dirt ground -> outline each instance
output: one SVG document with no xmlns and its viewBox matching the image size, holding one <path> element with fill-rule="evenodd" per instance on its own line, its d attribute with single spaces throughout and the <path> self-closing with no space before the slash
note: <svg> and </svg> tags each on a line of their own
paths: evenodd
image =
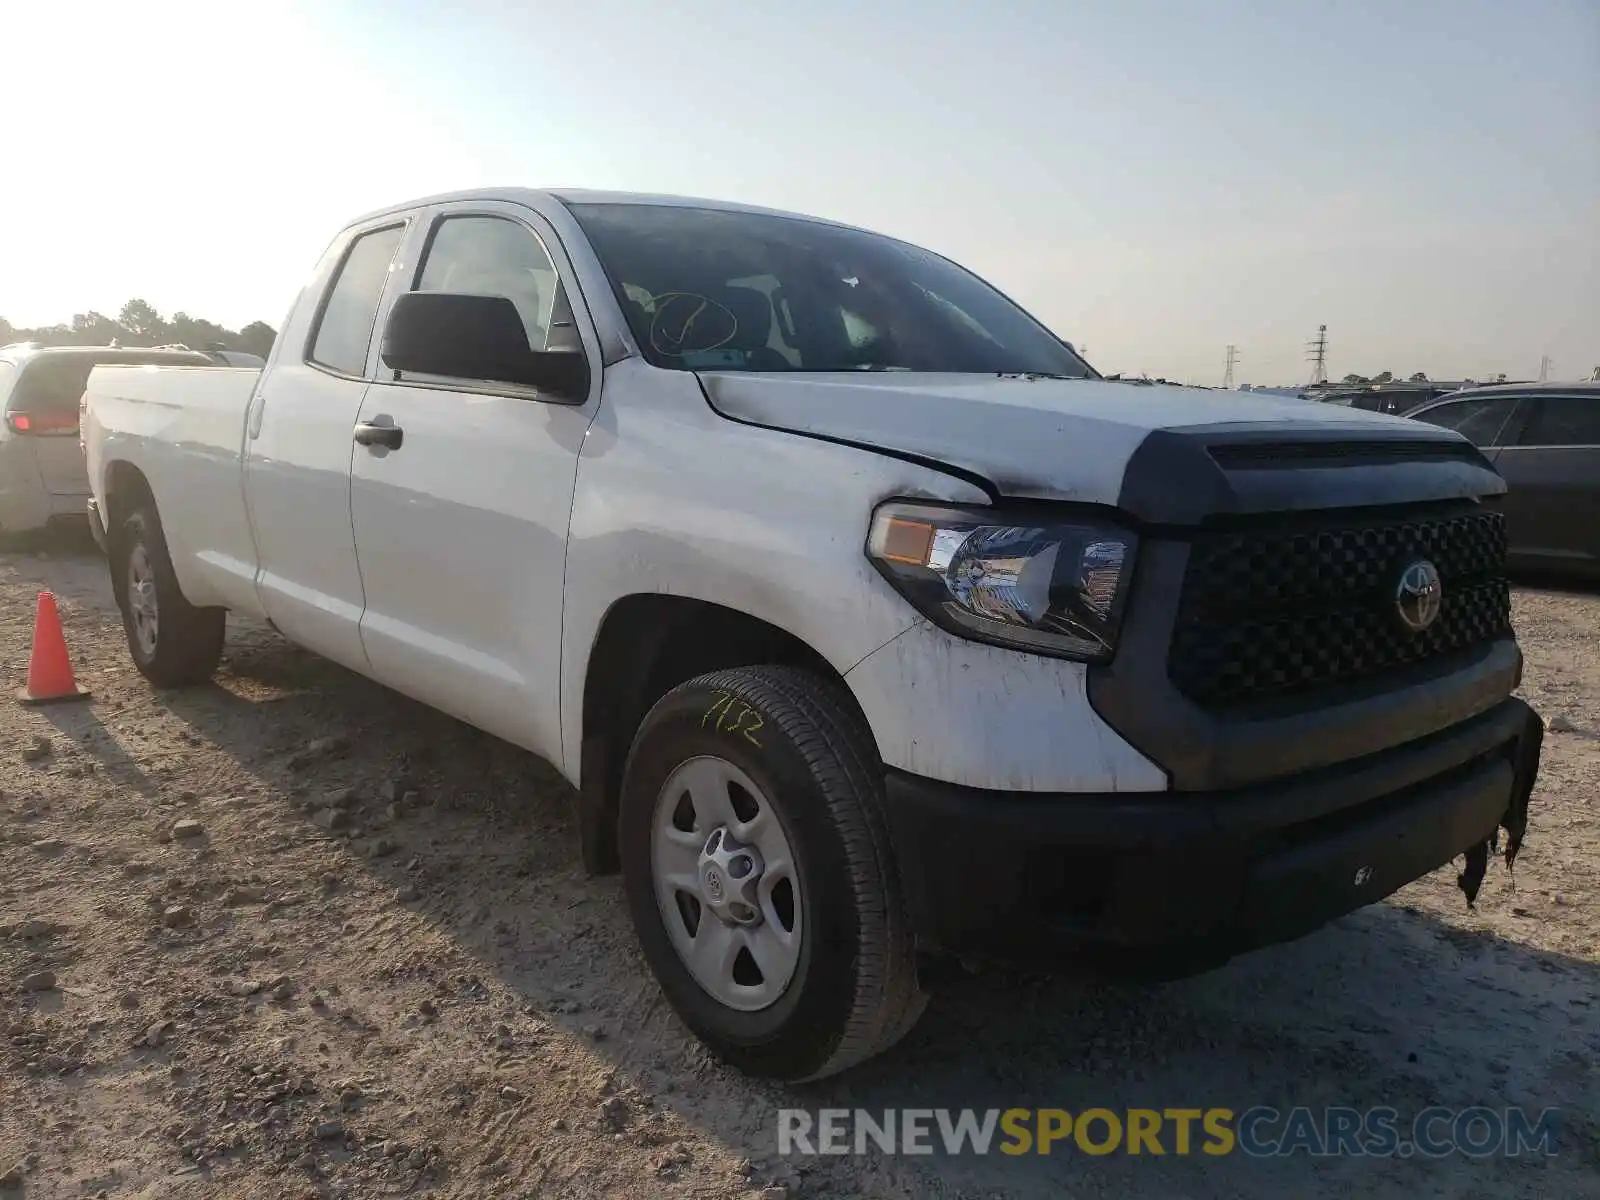
<svg viewBox="0 0 1600 1200">
<path fill-rule="evenodd" d="M 0 1064 L 0 1197 L 372 1196 L 987 1197 L 1600 1196 L 1600 593 L 1519 588 L 1515 610 L 1528 661 L 1525 693 L 1551 723 L 1527 846 L 1512 878 L 1495 862 L 1475 912 L 1466 910 L 1448 868 L 1298 943 L 1256 953 L 1200 978 L 1148 989 L 993 975 L 941 994 L 905 1044 L 851 1074 L 800 1089 L 755 1083 L 709 1061 L 664 1005 L 636 950 L 617 880 L 582 876 L 568 786 L 541 762 L 287 645 L 267 630 L 236 625 L 215 686 L 155 694 L 130 667 L 101 562 L 89 547 L 61 545 L 0 561 Z M 1559 1107 L 1556 1158 L 1246 1158 L 1087 1156 L 778 1158 L 778 1108 L 1248 1106 Z M 55 590 L 87 703 L 26 710 L 9 701 L 26 668 L 37 590 Z"/>
</svg>

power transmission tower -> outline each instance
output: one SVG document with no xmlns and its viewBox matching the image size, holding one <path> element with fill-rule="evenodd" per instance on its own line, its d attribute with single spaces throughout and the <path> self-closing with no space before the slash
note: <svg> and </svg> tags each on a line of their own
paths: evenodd
<svg viewBox="0 0 1600 1200">
<path fill-rule="evenodd" d="M 1552 361 L 1549 355 L 1541 356 L 1538 381 L 1542 383 L 1548 381 L 1550 369 L 1552 365 Z"/>
<path fill-rule="evenodd" d="M 1307 343 L 1307 358 L 1313 365 L 1311 384 L 1326 383 L 1327 325 L 1319 325 L 1317 335 Z"/>
<path fill-rule="evenodd" d="M 1230 344 L 1226 348 L 1226 363 L 1222 386 L 1223 390 L 1231 390 L 1234 385 L 1234 369 L 1239 355 L 1238 346 Z"/>
</svg>

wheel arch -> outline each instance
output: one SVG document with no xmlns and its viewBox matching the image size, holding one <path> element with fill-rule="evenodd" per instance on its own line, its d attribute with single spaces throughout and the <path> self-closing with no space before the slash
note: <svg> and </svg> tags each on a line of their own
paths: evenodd
<svg viewBox="0 0 1600 1200">
<path fill-rule="evenodd" d="M 105 528 L 107 559 L 114 567 L 110 573 L 114 596 L 120 608 L 125 598 L 126 582 L 123 573 L 115 569 L 116 558 L 124 524 L 130 514 L 140 505 L 147 502 L 159 511 L 151 485 L 141 469 L 130 461 L 119 459 L 107 464 L 104 474 L 104 508 L 101 515 Z"/>
<path fill-rule="evenodd" d="M 716 670 L 760 664 L 798 667 L 835 683 L 864 726 L 870 729 L 842 674 L 823 654 L 792 632 L 759 617 L 704 599 L 654 593 L 635 593 L 616 599 L 602 618 L 590 650 L 583 681 L 579 775 L 580 828 L 585 869 L 596 875 L 619 871 L 616 824 L 622 769 L 636 731 L 654 703 L 679 683 Z"/>
<path fill-rule="evenodd" d="M 108 535 L 112 535 L 136 505 L 143 501 L 156 505 L 154 491 L 143 471 L 135 464 L 125 459 L 118 459 L 107 464 L 104 475 L 104 490 L 105 510 L 103 517 Z"/>
</svg>

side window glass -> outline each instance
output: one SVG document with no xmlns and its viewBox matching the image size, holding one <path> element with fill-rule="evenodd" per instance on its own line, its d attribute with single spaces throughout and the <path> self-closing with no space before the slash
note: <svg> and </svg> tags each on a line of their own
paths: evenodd
<svg viewBox="0 0 1600 1200">
<path fill-rule="evenodd" d="M 1497 446 L 1499 433 L 1513 413 L 1517 402 L 1516 398 L 1498 398 L 1485 400 L 1468 400 L 1440 406 L 1418 415 L 1416 419 L 1456 430 L 1480 447 Z"/>
<path fill-rule="evenodd" d="M 530 349 L 535 351 L 580 349 L 581 344 L 568 302 L 550 256 L 539 238 L 527 228 L 509 219 L 486 216 L 447 217 L 436 226 L 415 290 L 504 297 L 512 301 L 521 317 Z"/>
<path fill-rule="evenodd" d="M 1481 447 L 1500 445 L 1500 433 L 1511 417 L 1518 402 L 1513 397 L 1484 401 L 1455 426 L 1456 430 Z"/>
<path fill-rule="evenodd" d="M 332 283 L 320 317 L 309 357 L 311 361 L 346 374 L 359 376 L 364 373 L 378 308 L 391 264 L 404 233 L 404 225 L 398 225 L 363 234 L 352 243 Z"/>
<path fill-rule="evenodd" d="M 1590 398 L 1575 396 L 1548 396 L 1543 398 L 1519 440 L 1520 444 L 1532 446 L 1600 446 L 1600 397 Z"/>
<path fill-rule="evenodd" d="M 1434 407 L 1425 412 L 1415 413 L 1413 419 L 1447 428 L 1455 429 L 1460 422 L 1479 406 L 1474 402 L 1455 402 Z"/>
</svg>

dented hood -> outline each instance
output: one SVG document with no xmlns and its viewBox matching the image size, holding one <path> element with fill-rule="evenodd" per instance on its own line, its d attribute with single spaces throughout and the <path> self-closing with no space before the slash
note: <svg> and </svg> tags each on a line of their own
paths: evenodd
<svg viewBox="0 0 1600 1200">
<path fill-rule="evenodd" d="M 1315 402 L 1248 393 L 1113 382 L 960 374 L 875 373 L 865 374 L 765 374 L 705 372 L 700 375 L 712 408 L 731 419 L 931 460 L 986 480 L 1000 496 L 1118 504 L 1130 461 L 1152 433 L 1194 431 L 1212 443 L 1235 434 L 1242 439 L 1291 441 L 1302 435 L 1322 440 L 1439 440 L 1471 449 L 1459 435 L 1406 419 Z"/>
</svg>

